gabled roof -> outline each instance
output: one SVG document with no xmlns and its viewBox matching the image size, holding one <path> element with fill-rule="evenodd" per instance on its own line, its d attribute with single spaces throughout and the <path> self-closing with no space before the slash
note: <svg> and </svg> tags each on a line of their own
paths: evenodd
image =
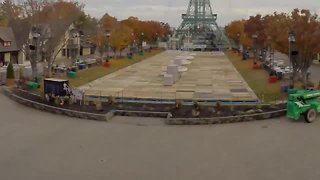
<svg viewBox="0 0 320 180">
<path fill-rule="evenodd" d="M 92 48 L 93 46 L 93 44 L 88 41 L 87 41 L 83 39 L 81 39 L 80 42 L 80 46 L 83 48 Z"/>
<path fill-rule="evenodd" d="M 31 24 L 29 19 L 17 19 L 11 22 L 10 21 L 10 26 L 12 29 L 14 33 L 16 40 L 16 42 L 18 49 L 22 49 L 23 47 L 23 45 L 27 44 L 27 43 L 29 39 L 29 35 L 31 28 Z"/>
<path fill-rule="evenodd" d="M 2 39 L 4 41 L 9 41 L 11 42 L 11 46 L 9 47 L 4 47 L 2 43 L 0 43 L 0 52 L 6 52 L 19 51 L 19 48 L 17 46 L 16 39 L 13 32 L 12 28 L 8 27 L 0 27 L 0 39 Z"/>
</svg>

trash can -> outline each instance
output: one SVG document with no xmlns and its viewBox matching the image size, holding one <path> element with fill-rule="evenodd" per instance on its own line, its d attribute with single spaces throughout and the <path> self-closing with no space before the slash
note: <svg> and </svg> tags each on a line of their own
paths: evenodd
<svg viewBox="0 0 320 180">
<path fill-rule="evenodd" d="M 33 91 L 34 90 L 38 89 L 39 88 L 39 84 L 35 82 L 29 81 L 28 80 L 27 85 L 28 89 Z"/>
<path fill-rule="evenodd" d="M 79 64 L 79 70 L 87 69 L 86 68 L 86 64 Z"/>
<path fill-rule="evenodd" d="M 269 83 L 276 83 L 278 79 L 277 80 L 277 76 L 273 75 L 274 76 L 269 76 Z"/>
<path fill-rule="evenodd" d="M 77 74 L 77 73 L 73 71 L 69 71 L 67 74 L 68 77 L 71 78 L 76 78 Z"/>
<path fill-rule="evenodd" d="M 281 92 L 287 93 L 289 88 L 287 87 L 289 87 L 288 84 L 282 84 L 281 87 Z"/>
<path fill-rule="evenodd" d="M 132 53 L 128 53 L 127 57 L 130 61 L 131 59 L 132 61 L 133 57 Z"/>
<path fill-rule="evenodd" d="M 111 63 L 110 62 L 106 62 L 106 64 L 105 62 L 103 66 L 106 68 L 110 68 L 111 67 Z"/>
</svg>

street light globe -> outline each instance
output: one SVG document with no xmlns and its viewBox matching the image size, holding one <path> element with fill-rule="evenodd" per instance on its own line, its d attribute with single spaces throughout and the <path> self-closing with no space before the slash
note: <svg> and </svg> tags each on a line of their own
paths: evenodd
<svg viewBox="0 0 320 180">
<path fill-rule="evenodd" d="M 258 37 L 258 35 L 257 34 L 253 34 L 252 37 L 253 39 L 257 39 Z"/>
<path fill-rule="evenodd" d="M 32 36 L 35 38 L 36 38 L 40 37 L 40 33 L 35 32 L 31 34 L 33 35 Z"/>
<path fill-rule="evenodd" d="M 294 32 L 292 31 L 288 33 L 288 41 L 291 42 L 295 42 L 296 41 L 296 37 Z"/>
</svg>

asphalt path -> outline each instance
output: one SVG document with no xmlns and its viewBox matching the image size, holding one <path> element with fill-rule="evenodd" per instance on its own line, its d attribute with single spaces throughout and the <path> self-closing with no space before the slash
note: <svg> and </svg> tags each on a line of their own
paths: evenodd
<svg viewBox="0 0 320 180">
<path fill-rule="evenodd" d="M 210 180 L 214 179 L 223 180 L 273 180 L 277 179 L 286 180 L 311 180 L 320 179 L 320 139 L 320 120 L 312 124 L 307 124 L 303 122 L 292 122 L 284 118 L 256 122 L 203 126 L 170 126 L 164 125 L 161 119 L 117 117 L 108 123 L 70 118 L 51 114 L 28 108 L 11 101 L 0 94 L 0 180 L 81 180 L 110 179 L 121 180 L 125 179 L 136 180 Z"/>
</svg>

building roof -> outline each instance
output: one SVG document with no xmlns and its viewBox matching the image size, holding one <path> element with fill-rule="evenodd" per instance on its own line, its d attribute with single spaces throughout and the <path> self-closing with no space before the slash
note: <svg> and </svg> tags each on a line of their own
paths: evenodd
<svg viewBox="0 0 320 180">
<path fill-rule="evenodd" d="M 81 39 L 80 44 L 81 47 L 84 48 L 92 48 L 93 46 L 94 45 L 89 42 L 85 40 Z"/>
<path fill-rule="evenodd" d="M 0 43 L 0 52 L 6 52 L 19 51 L 19 47 L 18 49 L 15 36 L 11 27 L 0 27 L 0 39 L 2 39 L 4 41 L 9 41 L 11 42 L 11 46 L 9 47 L 4 47 L 2 43 Z"/>
<path fill-rule="evenodd" d="M 11 22 L 10 23 L 10 27 L 11 27 L 13 31 L 15 36 L 16 42 L 18 49 L 22 49 L 24 45 L 26 45 L 29 39 L 29 35 L 31 28 L 31 24 L 29 19 L 17 19 Z"/>
</svg>

